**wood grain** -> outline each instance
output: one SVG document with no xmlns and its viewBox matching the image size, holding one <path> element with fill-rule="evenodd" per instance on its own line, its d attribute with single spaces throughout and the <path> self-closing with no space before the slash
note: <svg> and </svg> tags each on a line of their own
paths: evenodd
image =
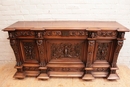
<svg viewBox="0 0 130 87">
<path fill-rule="evenodd" d="M 8 27 L 4 29 L 4 31 L 8 31 L 21 30 L 45 30 L 43 29 L 52 30 L 56 29 L 58 30 L 60 29 L 65 30 L 69 29 L 78 30 L 76 29 L 85 30 L 96 30 L 94 29 L 99 30 L 111 30 L 109 29 L 113 30 L 124 31 L 130 31 L 127 28 L 120 24 L 115 21 L 19 21 L 15 23 Z"/>
</svg>

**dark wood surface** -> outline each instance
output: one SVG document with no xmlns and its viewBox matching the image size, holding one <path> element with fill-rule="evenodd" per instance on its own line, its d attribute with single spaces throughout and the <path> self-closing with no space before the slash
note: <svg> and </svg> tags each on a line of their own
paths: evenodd
<svg viewBox="0 0 130 87">
<path fill-rule="evenodd" d="M 83 80 L 91 80 L 96 78 L 94 77 L 105 77 L 109 80 L 114 80 L 119 79 L 119 77 L 116 72 L 118 68 L 116 64 L 121 47 L 122 49 L 125 32 L 129 31 L 127 28 L 116 22 L 112 21 L 106 22 L 108 21 L 19 21 L 8 27 L 4 29 L 4 31 L 8 31 L 10 42 L 10 44 L 14 52 L 16 59 L 16 64 L 15 69 L 16 67 L 17 71 L 14 76 L 14 78 L 24 78 L 27 76 L 34 76 L 38 78 L 39 79 L 48 79 L 51 77 L 82 77 Z"/>
</svg>

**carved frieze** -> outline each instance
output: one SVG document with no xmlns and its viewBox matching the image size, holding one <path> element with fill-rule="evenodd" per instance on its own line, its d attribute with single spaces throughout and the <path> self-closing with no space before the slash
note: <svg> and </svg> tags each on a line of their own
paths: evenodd
<svg viewBox="0 0 130 87">
<path fill-rule="evenodd" d="M 35 36 L 35 32 L 33 31 L 16 31 L 14 32 L 10 32 L 9 35 L 10 38 L 13 38 L 21 36 Z"/>
<path fill-rule="evenodd" d="M 24 70 L 27 71 L 38 71 L 39 69 L 39 67 L 24 67 Z"/>
<path fill-rule="evenodd" d="M 98 31 L 97 34 L 98 37 L 116 37 L 117 36 L 117 32 L 115 31 Z"/>
<path fill-rule="evenodd" d="M 83 36 L 87 35 L 87 32 L 85 31 L 70 31 L 64 30 L 62 31 L 45 31 L 44 34 L 46 36 Z"/>
<path fill-rule="evenodd" d="M 35 32 L 33 31 L 17 31 L 16 33 L 15 31 L 15 36 L 34 36 L 35 34 Z"/>
<path fill-rule="evenodd" d="M 69 43 L 53 43 L 51 46 L 51 52 L 52 58 L 65 58 L 78 57 L 81 55 L 81 43 L 73 43 L 75 44 Z"/>
<path fill-rule="evenodd" d="M 105 60 L 108 54 L 109 44 L 110 43 L 98 43 L 97 50 L 96 59 L 99 60 Z"/>
<path fill-rule="evenodd" d="M 102 67 L 96 67 L 98 68 L 93 68 L 93 71 L 100 72 L 105 72 L 106 70 L 106 72 L 110 69 Z"/>
<path fill-rule="evenodd" d="M 75 68 L 66 67 L 62 67 L 54 68 L 50 67 L 49 66 L 48 71 L 57 71 L 68 72 L 72 72 L 83 71 L 85 69 L 83 68 L 77 68 L 79 67 Z"/>
<path fill-rule="evenodd" d="M 32 59 L 30 60 L 35 59 L 35 53 L 36 55 L 35 50 L 35 43 L 33 42 L 23 42 L 23 45 L 26 59 Z"/>
</svg>

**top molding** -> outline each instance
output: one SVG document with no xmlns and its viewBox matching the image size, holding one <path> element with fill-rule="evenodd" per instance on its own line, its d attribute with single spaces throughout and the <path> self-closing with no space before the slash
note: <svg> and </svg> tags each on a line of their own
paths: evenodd
<svg viewBox="0 0 130 87">
<path fill-rule="evenodd" d="M 115 21 L 19 21 L 15 23 L 4 29 L 2 30 L 4 31 L 8 31 L 23 30 L 34 30 L 39 31 L 43 30 L 41 31 L 46 30 L 71 30 L 69 29 L 74 30 L 82 30 L 93 31 L 108 30 L 115 30 L 119 32 L 129 32 L 129 29 L 128 29 L 122 25 Z"/>
</svg>

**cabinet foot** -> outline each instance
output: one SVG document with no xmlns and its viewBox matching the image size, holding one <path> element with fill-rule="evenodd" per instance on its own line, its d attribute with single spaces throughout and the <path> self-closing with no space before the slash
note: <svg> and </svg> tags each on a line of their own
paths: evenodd
<svg viewBox="0 0 130 87">
<path fill-rule="evenodd" d="M 92 74 L 86 74 L 81 78 L 84 80 L 91 80 L 95 79 Z"/>
<path fill-rule="evenodd" d="M 116 73 L 114 74 L 110 74 L 107 79 L 110 80 L 116 80 L 120 79 L 118 75 Z"/>
<path fill-rule="evenodd" d="M 47 73 L 47 67 L 39 67 L 39 68 L 41 72 L 39 76 L 37 78 L 42 80 L 46 80 L 50 78 L 49 77 Z"/>
<path fill-rule="evenodd" d="M 19 79 L 24 79 L 25 78 L 25 74 L 21 72 L 16 72 L 13 77 Z"/>
<path fill-rule="evenodd" d="M 36 78 L 41 79 L 45 79 L 45 80 L 49 79 L 49 77 L 46 73 L 42 73 Z"/>
</svg>

